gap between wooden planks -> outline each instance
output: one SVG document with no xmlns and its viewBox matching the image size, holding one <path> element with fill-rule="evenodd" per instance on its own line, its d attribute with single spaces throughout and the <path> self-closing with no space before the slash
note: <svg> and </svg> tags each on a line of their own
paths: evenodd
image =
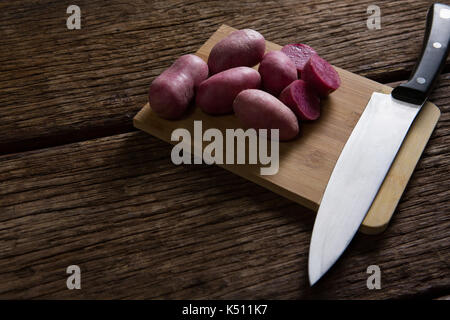
<svg viewBox="0 0 450 320">
<path fill-rule="evenodd" d="M 342 87 L 322 102 L 324 111 L 320 120 L 312 124 L 303 125 L 304 129 L 303 136 L 294 141 L 280 144 L 280 170 L 276 176 L 260 176 L 258 168 L 247 165 L 219 165 L 228 170 L 309 208 L 317 210 L 328 180 L 341 151 L 353 128 L 364 109 L 373 91 L 389 93 L 391 88 L 336 67 L 342 79 Z M 439 108 L 428 102 L 422 109 L 411 128 L 403 144 L 360 229 L 365 234 L 376 234 L 385 230 L 432 132 L 440 116 Z M 193 120 L 202 120 L 204 128 L 219 128 L 223 133 L 226 128 L 235 128 L 240 127 L 234 116 L 212 117 L 204 114 L 196 108 L 187 118 L 176 121 L 167 121 L 155 115 L 148 104 L 134 117 L 134 126 L 170 143 L 171 132 L 177 128 L 187 128 L 193 137 Z M 206 60 L 212 47 L 219 41 L 235 30 L 223 24 L 195 54 Z M 267 51 L 279 50 L 281 46 L 267 41 Z"/>
</svg>

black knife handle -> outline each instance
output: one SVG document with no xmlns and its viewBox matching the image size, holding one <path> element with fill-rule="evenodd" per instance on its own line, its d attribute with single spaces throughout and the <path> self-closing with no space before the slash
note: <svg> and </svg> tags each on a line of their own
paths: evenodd
<svg viewBox="0 0 450 320">
<path fill-rule="evenodd" d="M 438 77 L 446 62 L 450 47 L 450 6 L 444 4 L 434 3 L 428 11 L 426 28 L 421 56 L 413 71 L 409 81 L 396 87 L 392 92 L 392 96 L 397 99 L 410 103 L 421 105 L 426 101 L 434 86 Z"/>
</svg>

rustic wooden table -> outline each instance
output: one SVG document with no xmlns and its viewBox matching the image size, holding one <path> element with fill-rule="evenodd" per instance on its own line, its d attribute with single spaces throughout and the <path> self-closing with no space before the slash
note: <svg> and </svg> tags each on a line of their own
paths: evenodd
<svg viewBox="0 0 450 320">
<path fill-rule="evenodd" d="M 406 80 L 420 52 L 426 12 L 432 1 L 377 1 L 382 17 L 380 30 L 368 30 L 366 10 L 373 0 L 332 1 L 262 0 L 235 1 L 147 0 L 114 1 L 80 0 L 74 2 L 81 8 L 81 30 L 67 30 L 67 2 L 41 0 L 37 1 L 1 1 L 0 9 L 0 298 L 144 298 L 148 299 L 249 298 L 282 299 L 315 298 L 438 298 L 450 295 L 450 62 L 445 68 L 439 84 L 430 100 L 440 107 L 442 116 L 387 230 L 379 236 L 358 235 L 337 264 L 315 288 L 308 288 L 307 253 L 315 214 L 298 205 L 215 166 L 174 166 L 170 160 L 171 146 L 132 128 L 132 117 L 146 103 L 149 83 L 180 55 L 195 52 L 221 24 L 254 28 L 276 43 L 305 42 L 316 48 L 319 53 L 335 65 L 383 83 L 391 83 Z M 73 264 L 81 267 L 82 290 L 68 290 L 66 286 L 66 267 Z M 381 266 L 381 290 L 368 290 L 366 268 L 375 264 Z"/>
</svg>

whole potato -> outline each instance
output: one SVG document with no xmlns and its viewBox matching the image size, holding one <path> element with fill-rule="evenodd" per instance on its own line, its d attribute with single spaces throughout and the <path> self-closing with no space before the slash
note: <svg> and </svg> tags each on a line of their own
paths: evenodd
<svg viewBox="0 0 450 320">
<path fill-rule="evenodd" d="M 265 49 L 265 40 L 263 36 L 255 30 L 249 29 L 244 29 L 233 32 L 227 37 L 223 39 L 214 46 L 211 51 L 208 60 L 208 66 L 211 74 L 215 74 L 228 69 L 241 66 L 253 67 L 261 61 L 264 55 Z"/>
<path fill-rule="evenodd" d="M 246 89 L 255 89 L 260 87 L 261 77 L 257 71 L 248 67 L 237 67 L 216 74 L 201 83 L 197 91 L 196 98 L 196 106 L 200 107 L 205 112 L 211 114 L 224 114 L 233 112 L 233 102 L 236 96 L 242 91 Z"/>
<path fill-rule="evenodd" d="M 286 140 L 290 140 L 296 137 L 299 132 L 299 125 L 296 117 L 292 110 L 275 97 L 268 93 L 261 90 L 247 89 L 238 94 L 233 104 L 234 111 L 239 120 L 248 128 L 261 129 L 279 129 L 279 138 L 281 141 Z"/>
<path fill-rule="evenodd" d="M 181 117 L 188 108 L 194 97 L 196 87 L 204 80 L 208 77 L 208 65 L 200 58 L 192 54 L 184 55 L 177 59 L 173 65 L 166 70 L 152 82 L 149 92 L 149 102 L 152 110 L 160 116 L 167 119 L 176 119 Z"/>
<path fill-rule="evenodd" d="M 261 62 L 258 70 L 261 76 L 262 82 L 262 86 L 265 90 L 273 95 L 278 97 L 283 90 L 285 88 L 297 79 L 297 70 L 294 63 L 287 55 L 280 51 L 271 51 L 264 56 Z"/>
</svg>

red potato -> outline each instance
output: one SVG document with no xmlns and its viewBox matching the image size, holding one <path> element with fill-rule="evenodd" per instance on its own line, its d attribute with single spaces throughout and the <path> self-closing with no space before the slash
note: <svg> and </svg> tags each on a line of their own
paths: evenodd
<svg viewBox="0 0 450 320">
<path fill-rule="evenodd" d="M 287 55 L 280 51 L 271 51 L 264 56 L 261 62 L 258 70 L 261 76 L 262 83 L 262 87 L 268 92 L 277 97 L 282 91 L 286 87 L 295 80 L 297 80 L 297 71 L 296 67 L 294 63 Z"/>
<path fill-rule="evenodd" d="M 281 101 L 293 111 L 299 120 L 317 120 L 320 116 L 320 99 L 316 96 L 314 92 L 309 89 L 306 83 L 302 80 L 297 80 L 292 82 L 288 87 L 284 89 L 279 98 Z"/>
<path fill-rule="evenodd" d="M 294 62 L 297 68 L 298 74 L 298 76 L 300 76 L 302 71 L 303 71 L 305 65 L 309 59 L 312 55 L 317 54 L 315 50 L 311 47 L 305 44 L 289 44 L 285 46 L 280 50 L 284 53 Z"/>
<path fill-rule="evenodd" d="M 340 85 L 341 81 L 339 76 L 336 70 L 325 60 L 317 55 L 313 55 L 307 62 L 303 71 L 301 75 L 301 79 L 307 82 L 308 86 L 312 88 L 320 98 L 324 98 L 337 89 Z"/>
<path fill-rule="evenodd" d="M 196 87 L 208 77 L 208 65 L 200 58 L 192 54 L 182 56 L 176 60 L 174 64 L 166 70 L 152 82 L 149 91 L 149 102 L 151 107 L 154 112 L 163 118 L 170 119 L 177 119 L 181 117 L 188 108 L 194 97 Z"/>
<path fill-rule="evenodd" d="M 275 97 L 268 93 L 261 90 L 253 89 L 250 89 L 240 92 L 234 101 L 233 106 L 234 111 L 239 120 L 248 128 L 261 129 L 279 129 L 279 139 L 282 141 L 290 140 L 296 137 L 299 132 L 299 124 L 295 115 L 288 107 Z"/>
<path fill-rule="evenodd" d="M 215 74 L 225 70 L 241 66 L 252 67 L 258 64 L 263 58 L 265 50 L 265 40 L 263 36 L 255 30 L 249 29 L 244 29 L 233 32 L 227 37 L 223 39 L 214 46 L 211 51 L 208 60 L 208 66 L 211 74 Z"/>
<path fill-rule="evenodd" d="M 254 69 L 247 67 L 238 67 L 236 68 L 232 68 L 214 75 L 201 83 L 198 89 L 196 97 L 196 105 L 201 108 L 204 112 L 217 115 L 231 113 L 233 112 L 233 101 L 240 92 L 246 89 L 256 89 L 260 87 L 261 79 L 260 74 Z"/>
</svg>

